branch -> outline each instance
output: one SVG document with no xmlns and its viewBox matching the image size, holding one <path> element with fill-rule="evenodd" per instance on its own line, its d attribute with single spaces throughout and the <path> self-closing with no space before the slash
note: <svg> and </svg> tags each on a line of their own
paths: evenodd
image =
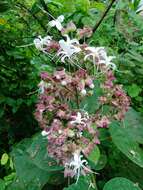
<svg viewBox="0 0 143 190">
<path fill-rule="evenodd" d="M 110 4 L 108 6 L 104 12 L 102 16 L 93 29 L 93 32 L 97 32 L 96 31 L 106 16 L 107 14 L 110 10 L 112 6 L 116 0 L 112 0 Z"/>
</svg>

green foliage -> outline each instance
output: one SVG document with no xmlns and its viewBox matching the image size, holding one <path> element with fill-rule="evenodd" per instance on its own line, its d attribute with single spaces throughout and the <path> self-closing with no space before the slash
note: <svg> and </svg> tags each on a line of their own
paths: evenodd
<svg viewBox="0 0 143 190">
<path fill-rule="evenodd" d="M 62 183 L 63 183 L 63 176 L 62 171 L 63 167 L 57 166 L 56 162 L 51 158 L 49 158 L 47 152 L 46 153 L 47 140 L 42 137 L 40 133 L 31 139 L 26 139 L 16 145 L 12 152 L 12 154 L 15 170 L 16 168 L 16 173 L 19 183 L 25 188 L 29 188 L 34 186 L 35 190 L 41 189 L 46 183 L 54 184 L 58 185 Z"/>
<path fill-rule="evenodd" d="M 68 187 L 63 189 L 64 190 L 82 190 L 80 189 L 85 190 L 89 189 L 92 190 L 97 190 L 95 184 L 93 184 L 93 183 L 90 176 L 89 177 L 87 176 L 85 177 L 81 177 L 77 183 L 78 184 L 73 184 Z"/>
<path fill-rule="evenodd" d="M 1 145 L 0 158 L 3 153 L 9 151 L 11 145 L 25 137 L 29 137 L 37 131 L 37 123 L 34 118 L 33 113 L 35 108 L 35 104 L 37 97 L 37 85 L 39 81 L 39 72 L 41 69 L 41 65 L 45 64 L 45 59 L 36 52 L 33 45 L 27 46 L 27 44 L 32 44 L 35 35 L 38 35 L 33 31 L 43 32 L 43 28 L 37 19 L 31 15 L 28 11 L 32 5 L 29 2 L 27 5 L 25 0 L 23 6 L 28 6 L 26 11 L 20 4 L 19 6 L 19 1 L 1 1 L 2 4 L 6 2 L 10 6 L 9 11 L 6 11 L 0 14 L 0 32 L 1 36 L 0 49 L 1 53 L 0 58 L 0 89 L 1 87 L 0 94 L 0 147 Z M 5 171 L 4 166 L 2 170 L 3 176 Z M 26 45 L 26 47 L 20 47 L 24 45 Z M 24 130 L 28 127 L 28 130 Z"/>
<path fill-rule="evenodd" d="M 99 159 L 95 167 L 96 172 L 98 170 L 102 170 L 105 166 L 107 163 L 107 157 L 105 153 L 103 154 L 101 154 Z"/>
<path fill-rule="evenodd" d="M 137 186 L 139 185 L 135 184 L 129 180 L 125 178 L 119 177 L 112 179 L 108 182 L 106 184 L 103 189 L 104 190 L 114 190 L 112 189 L 121 190 L 126 190 L 124 189 L 129 190 L 142 190 Z"/>
<path fill-rule="evenodd" d="M 5 190 L 5 186 L 6 188 L 5 183 L 1 178 L 0 180 L 0 190 Z"/>
<path fill-rule="evenodd" d="M 65 0 L 67 1 L 63 0 L 56 0 L 53 2 L 57 5 L 59 5 L 60 10 L 58 10 L 58 13 L 62 14 L 63 12 L 65 13 L 69 13 L 69 9 L 70 9 L 70 13 L 72 13 L 76 11 L 81 12 L 82 12 L 86 13 L 88 10 L 90 5 L 90 1 L 88 0 Z M 52 1 L 49 1 L 49 7 L 51 3 L 52 5 L 53 3 Z"/>
<path fill-rule="evenodd" d="M 1 158 L 1 165 L 6 165 L 8 161 L 9 157 L 7 153 L 4 153 Z"/>
<path fill-rule="evenodd" d="M 97 165 L 98 161 L 100 157 L 100 151 L 98 147 L 99 146 L 95 146 L 95 147 L 90 154 L 89 153 L 88 159 L 92 164 Z"/>
<path fill-rule="evenodd" d="M 136 184 L 139 184 L 139 186 L 142 190 L 143 186 L 143 183 L 142 178 L 143 168 L 142 168 L 133 162 L 124 155 L 112 142 L 109 143 L 111 144 L 105 147 L 102 146 L 106 152 L 107 159 L 108 159 L 104 169 L 103 169 L 99 171 L 100 175 L 99 177 L 97 174 L 97 184 L 99 189 L 103 190 L 104 185 L 111 179 L 120 176 L 128 179 L 132 181 Z M 100 177 L 103 176 L 105 177 Z"/>
<path fill-rule="evenodd" d="M 96 187 L 91 178 L 80 178 L 77 184 L 72 184 L 66 188 L 59 185 L 67 186 L 63 177 L 62 168 L 56 165 L 56 162 L 49 158 L 46 152 L 47 139 L 42 139 L 41 135 L 37 135 L 32 138 L 22 140 L 23 138 L 32 136 L 38 129 L 36 128 L 37 124 L 34 119 L 33 114 L 35 107 L 37 92 L 37 85 L 39 81 L 38 75 L 41 70 L 51 71 L 54 66 L 46 56 L 36 51 L 33 45 L 27 46 L 28 44 L 32 44 L 35 37 L 39 35 L 43 35 L 47 34 L 47 23 L 50 18 L 41 8 L 45 10 L 40 0 L 25 1 L 15 0 L 0 1 L 0 32 L 1 36 L 0 49 L 1 53 L 0 60 L 0 89 L 0 144 L 1 148 L 0 153 L 1 160 L 0 177 L 0 190 L 34 190 L 51 189 L 78 190 L 82 189 L 89 190 L 96 189 Z M 123 84 L 126 91 L 131 98 L 133 107 L 138 111 L 143 112 L 143 39 L 143 32 L 142 17 L 135 14 L 138 6 L 139 0 L 133 2 L 121 0 L 116 3 L 98 29 L 87 42 L 91 45 L 101 46 L 105 46 L 111 54 L 115 54 L 117 58 L 116 62 L 119 72 L 116 73 L 117 78 L 117 82 Z M 104 190 L 117 189 L 117 190 L 128 189 L 139 190 L 135 183 L 137 182 L 143 188 L 142 178 L 143 176 L 143 152 L 142 148 L 143 140 L 142 120 L 143 116 L 131 109 L 127 114 L 124 123 L 120 125 L 115 122 L 109 129 L 110 134 L 104 133 L 104 129 L 100 132 L 101 142 L 100 150 L 96 147 L 89 158 L 89 162 L 92 162 L 91 166 L 95 171 L 100 170 L 101 174 L 97 179 L 98 183 L 98 189 L 102 190 L 105 183 Z M 94 27 L 108 3 L 102 1 L 76 0 L 45 0 L 49 13 L 56 17 L 63 13 L 68 21 L 72 19 L 81 29 L 85 25 Z M 95 91 L 93 97 L 86 99 L 86 105 L 85 109 L 90 113 L 94 113 L 99 108 L 97 96 L 102 93 L 95 81 Z M 12 152 L 13 162 L 8 153 L 14 143 L 23 140 L 13 148 Z M 119 150 L 113 149 L 111 139 Z M 129 179 L 119 178 L 112 177 L 122 176 Z M 120 151 L 124 153 L 126 157 L 120 155 Z M 108 182 L 107 182 L 110 178 L 114 178 Z M 84 103 L 82 101 L 81 108 Z"/>
<path fill-rule="evenodd" d="M 133 98 L 138 96 L 142 90 L 138 85 L 134 84 L 130 85 L 132 86 L 129 86 L 127 90 L 129 95 Z"/>
<path fill-rule="evenodd" d="M 95 87 L 93 93 L 95 93 L 91 96 L 87 97 L 82 101 L 80 105 L 81 109 L 83 108 L 84 105 L 84 109 L 90 113 L 90 114 L 94 114 L 99 108 L 99 106 L 98 97 L 102 95 L 102 91 L 100 87 L 98 82 L 96 80 L 94 83 Z"/>
<path fill-rule="evenodd" d="M 7 11 L 9 9 L 9 5 L 7 1 L 5 0 L 2 1 L 2 0 L 0 2 L 0 13 L 3 12 Z"/>
<path fill-rule="evenodd" d="M 140 114 L 138 113 L 132 109 L 130 109 L 126 115 L 124 122 L 120 125 L 116 122 L 111 125 L 109 130 L 113 141 L 115 144 L 119 149 L 122 152 L 130 159 L 141 167 L 143 167 L 143 152 L 141 147 L 139 146 L 141 145 L 143 141 L 142 124 L 142 116 L 138 115 Z"/>
</svg>

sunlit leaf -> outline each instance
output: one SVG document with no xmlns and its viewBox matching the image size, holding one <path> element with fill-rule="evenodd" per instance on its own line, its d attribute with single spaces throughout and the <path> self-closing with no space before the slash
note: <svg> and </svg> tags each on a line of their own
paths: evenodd
<svg viewBox="0 0 143 190">
<path fill-rule="evenodd" d="M 125 119 L 123 123 L 119 124 L 118 122 L 114 122 L 110 127 L 109 130 L 113 141 L 117 147 L 122 152 L 130 159 L 135 163 L 141 167 L 143 167 L 143 150 L 141 147 L 140 149 L 140 144 L 143 144 L 143 129 L 142 131 L 143 125 L 143 119 L 141 115 L 134 110 L 132 109 L 130 109 L 127 113 Z"/>
<path fill-rule="evenodd" d="M 9 157 L 7 153 L 4 153 L 1 158 L 1 165 L 6 165 L 8 161 Z"/>
<path fill-rule="evenodd" d="M 141 190 L 136 183 L 134 183 L 131 181 L 125 178 L 119 177 L 115 177 L 117 178 L 114 178 L 107 182 L 104 187 L 103 190 L 115 190 L 113 189 L 118 190 Z"/>
</svg>

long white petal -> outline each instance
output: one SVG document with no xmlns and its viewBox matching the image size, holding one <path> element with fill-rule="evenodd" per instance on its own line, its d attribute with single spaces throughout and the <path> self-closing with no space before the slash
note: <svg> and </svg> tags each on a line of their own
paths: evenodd
<svg viewBox="0 0 143 190">
<path fill-rule="evenodd" d="M 110 62 L 111 60 L 117 58 L 114 56 L 109 56 L 108 59 Z"/>
<path fill-rule="evenodd" d="M 65 63 L 65 58 L 69 56 L 65 55 L 61 58 L 61 62 Z"/>
<path fill-rule="evenodd" d="M 84 57 L 84 61 L 86 61 L 88 58 L 89 57 L 94 55 L 91 53 L 89 54 L 88 54 Z"/>
<path fill-rule="evenodd" d="M 52 27 L 54 27 L 56 25 L 56 21 L 54 20 L 51 21 L 47 24 Z"/>
<path fill-rule="evenodd" d="M 73 43 L 78 44 L 79 44 L 79 41 L 76 39 L 72 39 L 71 41 L 72 45 Z"/>
<path fill-rule="evenodd" d="M 63 27 L 60 22 L 57 21 L 56 24 L 57 29 L 60 31 L 61 31 Z"/>
<path fill-rule="evenodd" d="M 41 40 L 37 38 L 35 39 L 34 40 L 34 44 L 37 49 L 41 50 L 42 47 Z"/>
<path fill-rule="evenodd" d="M 64 21 L 64 17 L 65 16 L 61 15 L 56 19 L 60 22 L 63 22 Z"/>
<path fill-rule="evenodd" d="M 58 56 L 63 55 L 66 53 L 63 51 L 61 51 L 57 53 Z"/>
</svg>

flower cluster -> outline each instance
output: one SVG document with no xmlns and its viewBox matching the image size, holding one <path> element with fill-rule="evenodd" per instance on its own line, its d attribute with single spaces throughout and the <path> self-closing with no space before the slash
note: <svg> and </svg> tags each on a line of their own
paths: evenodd
<svg viewBox="0 0 143 190">
<path fill-rule="evenodd" d="M 110 105 L 111 110 L 112 108 L 111 117 L 113 117 L 115 119 L 119 120 L 119 121 L 124 119 L 125 115 L 129 108 L 130 103 L 130 99 L 129 98 L 125 93 L 122 88 L 122 85 L 115 84 L 112 82 L 116 79 L 115 78 L 111 70 L 110 70 L 105 73 L 104 72 L 105 77 L 105 81 L 102 85 L 101 83 L 101 87 L 103 90 L 105 95 L 101 97 L 100 96 L 100 101 L 102 104 L 103 105 Z"/>
<path fill-rule="evenodd" d="M 41 73 L 41 81 L 39 84 L 39 98 L 36 107 L 35 117 L 37 119 L 42 130 L 42 135 L 48 139 L 48 154 L 57 160 L 59 164 L 65 167 L 64 173 L 65 177 L 69 176 L 79 178 L 80 175 L 85 175 L 88 173 L 92 172 L 88 163 L 88 157 L 93 150 L 100 142 L 98 135 L 99 128 L 107 128 L 113 119 L 122 120 L 129 107 L 130 101 L 124 92 L 121 85 L 118 85 L 114 83 L 115 78 L 113 74 L 113 70 L 116 70 L 116 65 L 111 61 L 116 57 L 112 56 L 108 56 L 104 47 L 91 47 L 84 43 L 80 44 L 78 40 L 79 39 L 90 37 L 92 34 L 92 29 L 87 27 L 81 29 L 77 29 L 73 22 L 68 23 L 66 27 L 61 26 L 64 20 L 64 16 L 59 16 L 56 20 L 50 21 L 49 26 L 52 27 L 56 27 L 61 33 L 64 39 L 60 39 L 59 41 L 53 40 L 53 37 L 47 36 L 43 38 L 40 36 L 33 41 L 37 49 L 53 57 L 58 57 L 61 63 L 66 63 L 72 65 L 72 69 L 67 69 L 67 65 L 65 64 L 65 68 L 63 67 L 56 68 L 54 72 L 50 73 L 44 72 Z M 92 96 L 96 92 L 95 83 L 97 80 L 100 84 L 100 88 L 102 92 L 98 98 L 99 109 L 95 113 L 89 114 L 84 108 L 82 103 L 88 96 Z M 74 38 L 72 40 L 69 35 L 72 32 L 76 33 L 78 39 Z M 109 106 L 109 111 L 103 114 L 103 113 L 104 106 Z M 97 105 L 97 102 L 93 103 Z"/>
<path fill-rule="evenodd" d="M 94 89 L 93 79 L 89 76 L 85 70 L 78 70 L 74 73 L 69 73 L 65 72 L 65 69 L 56 70 L 52 75 L 45 72 L 41 74 L 41 81 L 39 85 L 40 93 L 39 97 L 39 101 L 37 104 L 37 108 L 35 114 L 36 118 L 40 125 L 43 130 L 42 135 L 47 137 L 48 141 L 48 152 L 50 156 L 55 158 L 61 164 L 65 166 L 65 176 L 71 175 L 76 177 L 78 169 L 74 171 L 70 172 L 70 166 L 73 166 L 73 163 L 77 161 L 73 160 L 78 154 L 80 160 L 81 156 L 81 152 L 87 156 L 92 150 L 96 144 L 99 144 L 96 128 L 92 128 L 92 123 L 93 117 L 89 115 L 86 111 L 79 109 L 80 103 L 85 96 L 89 96 L 91 93 L 88 92 Z M 89 168 L 81 165 L 82 169 L 80 167 L 81 172 L 86 174 L 85 170 L 89 172 Z M 76 102 L 75 110 L 69 106 L 71 102 Z M 83 133 L 87 133 L 89 137 L 88 137 Z"/>
<path fill-rule="evenodd" d="M 74 23 L 72 22 L 68 23 L 66 28 L 64 28 L 61 23 L 65 20 L 64 19 L 63 14 L 56 19 L 52 21 L 50 21 L 49 26 L 51 27 L 55 27 L 60 31 L 63 38 L 67 38 L 65 39 L 58 40 L 60 41 L 53 40 L 53 37 L 49 35 L 43 38 L 40 36 L 34 40 L 34 43 L 37 49 L 43 52 L 48 54 L 52 57 L 53 56 L 55 59 L 55 54 L 56 52 L 56 56 L 60 58 L 61 62 L 65 63 L 66 62 L 71 63 L 69 64 L 75 65 L 81 68 L 82 68 L 83 62 L 87 62 L 87 60 L 91 61 L 93 64 L 98 66 L 100 65 L 104 65 L 108 68 L 110 68 L 114 70 L 116 69 L 116 65 L 111 61 L 116 57 L 112 56 L 108 56 L 104 47 L 96 47 L 88 46 L 86 43 L 80 44 L 78 40 L 86 37 L 90 37 L 92 34 L 92 28 L 88 27 L 84 27 L 83 29 L 77 29 Z M 77 38 L 72 39 L 71 40 L 69 35 L 68 34 L 72 32 L 76 32 L 76 36 Z M 81 65 L 78 59 L 77 61 L 77 56 L 82 57 L 83 57 L 83 60 Z M 54 55 L 50 55 L 52 54 L 50 53 L 54 51 Z"/>
</svg>

